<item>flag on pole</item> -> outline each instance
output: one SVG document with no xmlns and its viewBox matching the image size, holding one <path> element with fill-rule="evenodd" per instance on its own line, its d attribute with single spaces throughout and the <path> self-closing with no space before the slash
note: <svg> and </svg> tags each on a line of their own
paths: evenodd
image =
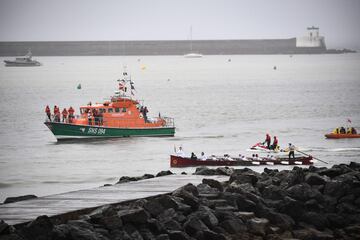
<svg viewBox="0 0 360 240">
<path fill-rule="evenodd" d="M 123 83 L 119 83 L 119 90 L 125 91 L 123 90 L 125 90 L 125 84 Z"/>
<path fill-rule="evenodd" d="M 347 121 L 350 123 L 351 123 L 351 121 L 348 117 Z"/>
</svg>

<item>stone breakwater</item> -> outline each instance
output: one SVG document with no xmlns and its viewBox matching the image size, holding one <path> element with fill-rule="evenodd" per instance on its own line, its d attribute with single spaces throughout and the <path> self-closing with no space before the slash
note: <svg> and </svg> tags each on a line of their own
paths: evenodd
<svg viewBox="0 0 360 240">
<path fill-rule="evenodd" d="M 46 216 L 41 216 L 24 226 L 12 227 L 3 222 L 0 223 L 0 239 L 52 239 L 56 240 L 69 239 L 81 239 L 104 240 L 108 239 L 167 240 L 179 240 L 196 239 L 200 240 L 245 239 L 264 239 L 268 240 L 283 239 L 360 239 L 360 164 L 356 163 L 335 165 L 330 168 L 317 168 L 312 166 L 308 168 L 302 168 L 296 167 L 292 170 L 285 170 L 281 171 L 265 169 L 263 173 L 257 173 L 248 168 L 242 169 L 220 168 L 216 169 L 198 168 L 195 174 L 205 175 L 220 174 L 229 175 L 229 181 L 221 182 L 204 177 L 202 183 L 196 186 L 188 184 L 169 194 L 112 205 L 107 205 L 75 217 L 71 220 L 65 220 L 60 222 Z"/>
</svg>

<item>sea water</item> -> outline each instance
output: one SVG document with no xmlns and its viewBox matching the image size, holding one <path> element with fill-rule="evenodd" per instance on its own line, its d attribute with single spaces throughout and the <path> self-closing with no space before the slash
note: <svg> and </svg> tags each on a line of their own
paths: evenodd
<svg viewBox="0 0 360 240">
<path fill-rule="evenodd" d="M 140 176 L 146 173 L 155 174 L 160 171 L 169 169 L 176 173 L 184 172 L 193 173 L 195 168 L 174 169 L 169 167 L 169 155 L 180 145 L 188 152 L 222 155 L 226 153 L 235 156 L 239 154 L 249 155 L 246 149 L 260 141 L 264 141 L 266 133 L 278 137 L 280 146 L 285 147 L 291 142 L 303 151 L 329 163 L 316 162 L 316 166 L 326 166 L 360 160 L 360 139 L 343 139 L 335 140 L 325 139 L 324 134 L 330 132 L 336 127 L 349 125 L 348 118 L 360 132 L 360 54 L 343 54 L 339 55 L 252 55 L 230 56 L 205 56 L 201 58 L 185 58 L 181 56 L 36 57 L 43 65 L 39 67 L 0 67 L 0 202 L 7 197 L 28 194 L 45 195 L 115 183 L 120 176 Z M 45 106 L 60 105 L 60 110 L 73 106 L 79 114 L 79 106 L 103 101 L 117 90 L 117 79 L 121 78 L 125 66 L 135 84 L 136 95 L 148 107 L 150 116 L 169 116 L 175 119 L 176 137 L 154 137 L 111 139 L 106 140 L 59 143 L 43 123 L 45 119 Z M 272 168 L 288 169 L 292 166 L 272 166 Z M 260 172 L 263 167 L 251 167 Z M 81 89 L 76 88 L 81 83 Z"/>
</svg>

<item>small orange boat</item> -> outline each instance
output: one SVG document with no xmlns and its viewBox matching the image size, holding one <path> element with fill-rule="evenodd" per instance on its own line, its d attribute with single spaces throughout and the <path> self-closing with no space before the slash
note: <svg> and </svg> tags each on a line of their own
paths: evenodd
<svg viewBox="0 0 360 240">
<path fill-rule="evenodd" d="M 328 133 L 330 134 L 325 134 L 325 137 L 331 139 L 336 139 L 351 138 L 360 138 L 360 134 L 354 134 L 348 133 L 344 134 L 336 133 Z"/>
<path fill-rule="evenodd" d="M 335 139 L 352 138 L 360 138 L 360 134 L 358 134 L 355 128 L 351 127 L 349 127 L 346 129 L 343 127 L 339 128 L 334 129 L 334 131 L 328 134 L 325 134 L 325 137 L 331 139 Z"/>
</svg>

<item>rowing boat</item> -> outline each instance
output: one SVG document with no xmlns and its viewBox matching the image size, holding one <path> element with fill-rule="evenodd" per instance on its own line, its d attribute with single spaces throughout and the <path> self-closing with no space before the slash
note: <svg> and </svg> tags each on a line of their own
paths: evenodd
<svg viewBox="0 0 360 240">
<path fill-rule="evenodd" d="M 260 160 L 249 157 L 244 160 L 240 158 L 222 157 L 210 157 L 205 160 L 195 159 L 194 158 L 172 155 L 170 155 L 170 167 L 180 167 L 203 166 L 247 166 L 270 165 L 309 165 L 313 164 L 313 156 L 304 156 L 292 158 L 289 161 L 289 158 L 281 158 L 279 157 L 275 159 L 263 158 Z"/>
</svg>

